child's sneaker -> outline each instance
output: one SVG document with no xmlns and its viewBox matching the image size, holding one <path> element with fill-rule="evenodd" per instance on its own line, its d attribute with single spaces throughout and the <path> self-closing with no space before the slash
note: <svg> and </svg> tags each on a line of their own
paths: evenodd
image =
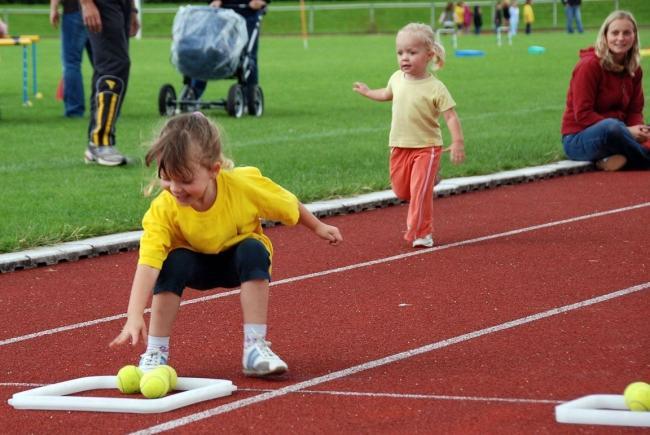
<svg viewBox="0 0 650 435">
<path fill-rule="evenodd" d="M 431 234 L 429 234 L 424 237 L 415 239 L 412 244 L 413 247 L 432 247 L 434 244 L 434 242 Z"/>
<path fill-rule="evenodd" d="M 139 364 L 139 368 L 144 372 L 152 370 L 162 365 L 167 365 L 168 357 L 159 350 L 155 350 L 153 351 L 145 352 L 141 357 Z"/>
<path fill-rule="evenodd" d="M 115 146 L 97 146 L 89 144 L 84 156 L 87 163 L 97 163 L 104 166 L 118 166 L 127 164 L 127 158 L 119 152 Z"/>
<path fill-rule="evenodd" d="M 287 364 L 276 355 L 270 348 L 270 342 L 260 338 L 254 341 L 254 343 L 245 348 L 243 354 L 243 373 L 247 376 L 253 376 L 257 377 L 271 375 L 282 374 L 288 370 Z"/>
</svg>

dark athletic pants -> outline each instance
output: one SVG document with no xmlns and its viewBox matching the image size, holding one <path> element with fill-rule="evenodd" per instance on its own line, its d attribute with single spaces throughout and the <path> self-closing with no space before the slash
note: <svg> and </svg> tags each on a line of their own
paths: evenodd
<svg viewBox="0 0 650 435">
<path fill-rule="evenodd" d="M 129 47 L 129 34 L 131 18 L 131 5 L 130 0 L 95 0 L 102 22 L 102 31 L 98 33 L 89 32 L 89 41 L 92 49 L 94 70 L 92 81 L 90 104 L 89 142 L 94 145 L 115 145 L 115 126 L 127 88 L 130 68 Z"/>
<path fill-rule="evenodd" d="M 218 287 L 229 288 L 240 286 L 242 282 L 260 279 L 270 280 L 270 256 L 264 245 L 258 239 L 248 238 L 220 254 L 202 254 L 184 248 L 173 250 L 164 262 L 153 292 L 157 294 L 166 291 L 170 291 L 181 296 L 186 286 L 199 290 L 206 290 Z"/>
</svg>

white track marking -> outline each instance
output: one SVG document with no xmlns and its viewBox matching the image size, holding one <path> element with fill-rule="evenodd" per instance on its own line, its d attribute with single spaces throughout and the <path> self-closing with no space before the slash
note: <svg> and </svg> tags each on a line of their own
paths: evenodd
<svg viewBox="0 0 650 435">
<path fill-rule="evenodd" d="M 28 388 L 41 387 L 46 385 L 48 384 L 28 383 L 16 383 L 7 382 L 3 383 L 0 383 L 0 387 L 30 387 Z"/>
<path fill-rule="evenodd" d="M 650 201 L 630 206 L 599 212 L 584 215 L 504 232 L 457 242 L 414 251 L 323 271 L 287 278 L 271 282 L 270 287 L 309 279 L 390 262 L 406 258 L 466 245 L 478 243 L 489 240 L 517 235 L 524 233 L 608 215 L 630 211 L 650 206 Z M 0 347 L 19 342 L 67 331 L 126 318 L 126 313 L 88 321 L 41 331 L 21 336 L 0 340 Z M 204 302 L 239 294 L 240 289 L 217 293 L 209 296 L 196 298 L 182 302 L 181 305 L 187 305 Z"/>
<path fill-rule="evenodd" d="M 441 400 L 458 401 L 500 402 L 523 404 L 559 404 L 565 402 L 558 400 L 537 399 L 515 398 L 464 396 L 444 395 L 426 394 L 400 393 L 364 392 L 346 391 L 314 390 L 301 390 L 294 393 L 299 394 L 330 395 L 341 396 L 368 397 L 406 399 Z M 269 389 L 245 388 L 238 388 L 238 391 L 261 392 L 270 392 L 275 390 Z"/>
<path fill-rule="evenodd" d="M 209 418 L 236 410 L 256 403 L 263 402 L 324 383 L 353 375 L 357 373 L 404 360 L 426 353 L 477 338 L 486 335 L 491 334 L 589 306 L 650 288 L 650 282 L 641 284 L 575 303 L 558 307 L 514 320 L 478 330 L 385 357 L 304 381 L 285 387 L 229 403 L 204 411 L 173 420 L 132 433 L 139 435 L 158 433 L 184 426 Z"/>
</svg>

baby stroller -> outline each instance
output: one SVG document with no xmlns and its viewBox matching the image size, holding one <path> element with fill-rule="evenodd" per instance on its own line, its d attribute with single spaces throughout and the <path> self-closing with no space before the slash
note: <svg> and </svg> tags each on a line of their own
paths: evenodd
<svg viewBox="0 0 650 435">
<path fill-rule="evenodd" d="M 260 27 L 262 13 L 249 39 L 244 18 L 232 10 L 207 6 L 182 6 L 176 14 L 173 25 L 173 39 L 171 51 L 171 62 L 184 77 L 182 90 L 179 99 L 172 84 L 165 84 L 160 88 L 158 100 L 159 114 L 165 116 L 222 106 L 230 116 L 239 118 L 247 111 L 250 115 L 261 116 L 264 110 L 264 99 L 262 89 L 258 85 L 246 86 L 246 80 L 251 73 L 252 63 L 249 58 Z M 237 83 L 230 86 L 227 98 L 213 101 L 199 99 L 191 85 L 191 78 L 203 80 L 226 79 L 237 78 Z"/>
</svg>

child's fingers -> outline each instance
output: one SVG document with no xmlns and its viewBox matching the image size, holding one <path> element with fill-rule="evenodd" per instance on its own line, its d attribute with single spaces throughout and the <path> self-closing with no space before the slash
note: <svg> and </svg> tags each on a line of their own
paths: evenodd
<svg viewBox="0 0 650 435">
<path fill-rule="evenodd" d="M 333 245 L 337 245 L 342 241 L 342 237 L 338 228 L 333 227 L 329 233 L 329 243 Z"/>
<path fill-rule="evenodd" d="M 113 347 L 115 346 L 124 344 L 128 339 L 130 336 L 127 331 L 122 331 L 117 337 L 110 342 L 109 347 Z"/>
</svg>

